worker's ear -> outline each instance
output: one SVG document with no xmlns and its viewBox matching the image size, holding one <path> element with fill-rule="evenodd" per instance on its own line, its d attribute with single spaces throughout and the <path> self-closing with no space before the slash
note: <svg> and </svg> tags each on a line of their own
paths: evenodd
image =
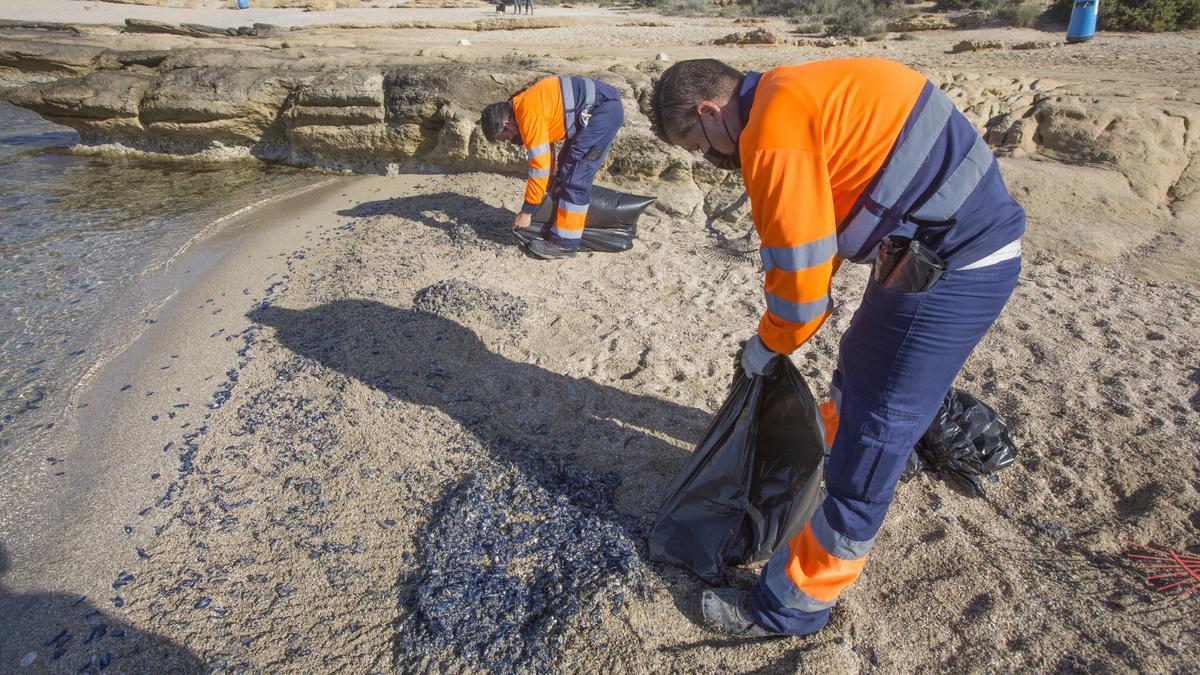
<svg viewBox="0 0 1200 675">
<path fill-rule="evenodd" d="M 721 111 L 721 107 L 716 102 L 709 100 L 705 100 L 697 103 L 696 105 L 698 114 L 702 117 L 705 116 L 711 116 Z"/>
</svg>

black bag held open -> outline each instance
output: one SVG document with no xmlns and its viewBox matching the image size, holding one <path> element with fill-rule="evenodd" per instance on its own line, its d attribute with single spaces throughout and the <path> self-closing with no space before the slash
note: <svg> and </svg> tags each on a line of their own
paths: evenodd
<svg viewBox="0 0 1200 675">
<path fill-rule="evenodd" d="M 621 252 L 632 248 L 638 220 L 643 211 L 654 202 L 656 198 L 628 194 L 601 187 L 593 187 L 580 248 L 585 251 L 602 252 Z M 546 197 L 532 217 L 532 226 L 514 232 L 522 246 L 536 239 L 546 239 L 549 234 L 549 229 L 556 216 L 556 206 L 552 198 Z"/>
<path fill-rule="evenodd" d="M 821 501 L 824 434 L 817 404 L 802 375 L 786 356 L 781 356 L 771 374 L 749 379 L 737 365 L 730 394 L 675 482 L 657 516 L 648 541 L 651 559 L 684 566 L 707 582 L 717 585 L 723 581 L 726 567 L 765 559 L 799 532 Z"/>
</svg>

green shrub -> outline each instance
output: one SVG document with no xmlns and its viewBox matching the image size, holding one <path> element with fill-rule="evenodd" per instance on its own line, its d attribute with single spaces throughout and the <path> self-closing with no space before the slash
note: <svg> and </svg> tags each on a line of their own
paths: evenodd
<svg viewBox="0 0 1200 675">
<path fill-rule="evenodd" d="M 1037 0 L 1011 0 L 991 10 L 991 18 L 1021 27 L 1030 27 L 1034 25 L 1043 11 L 1043 4 Z"/>
<path fill-rule="evenodd" d="M 823 24 L 826 32 L 832 35 L 850 35 L 868 37 L 880 36 L 886 33 L 885 17 L 895 17 L 910 13 L 911 9 L 904 6 L 902 0 L 755 0 L 753 11 L 756 15 L 784 16 L 803 21 L 807 30 L 800 32 L 814 32 L 819 24 Z"/>
<path fill-rule="evenodd" d="M 837 0 L 756 0 L 753 5 L 753 12 L 758 15 L 767 16 L 806 17 L 819 17 L 828 15 L 836 12 L 842 3 Z"/>
<path fill-rule="evenodd" d="M 1015 7 L 1014 12 L 1013 22 L 1016 26 L 1023 27 L 1032 27 L 1035 23 L 1042 10 L 1042 4 L 1036 0 L 1027 0 L 1026 2 L 1022 2 Z"/>
<path fill-rule="evenodd" d="M 831 35 L 840 36 L 861 36 L 865 37 L 878 36 L 886 33 L 886 24 L 876 13 L 872 5 L 866 3 L 848 2 L 836 13 L 825 18 L 826 31 Z"/>
<path fill-rule="evenodd" d="M 1156 32 L 1186 30 L 1200 28 L 1200 0 L 1105 0 L 1099 8 L 1098 17 L 1099 28 L 1103 30 Z M 1050 20 L 1064 22 L 1069 20 L 1074 0 L 1056 0 L 1043 16 Z"/>
<path fill-rule="evenodd" d="M 796 34 L 814 34 L 823 33 L 825 29 L 823 22 L 819 21 L 798 21 L 794 23 L 793 29 Z"/>
</svg>

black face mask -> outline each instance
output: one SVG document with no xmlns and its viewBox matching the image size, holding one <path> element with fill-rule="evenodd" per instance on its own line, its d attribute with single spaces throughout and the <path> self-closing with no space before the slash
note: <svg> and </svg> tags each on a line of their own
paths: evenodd
<svg viewBox="0 0 1200 675">
<path fill-rule="evenodd" d="M 737 142 L 729 132 L 723 121 L 723 126 L 735 149 L 734 153 L 730 154 L 717 151 L 708 137 L 701 117 L 700 124 L 706 141 L 710 147 L 704 154 L 705 160 L 720 169 L 728 171 L 741 171 L 740 160 L 737 153 Z"/>
</svg>

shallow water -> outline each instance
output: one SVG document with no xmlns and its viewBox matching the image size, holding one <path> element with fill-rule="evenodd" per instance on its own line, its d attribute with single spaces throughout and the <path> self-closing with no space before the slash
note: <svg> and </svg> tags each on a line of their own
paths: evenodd
<svg viewBox="0 0 1200 675">
<path fill-rule="evenodd" d="M 65 150 L 79 139 L 73 130 L 47 122 L 35 114 L 0 101 L 0 431 L 0 463 L 23 435 L 55 423 L 47 408 L 62 406 L 64 397 L 104 350 L 103 340 L 118 323 L 140 322 L 152 299 L 131 293 L 137 281 L 148 271 L 160 268 L 181 246 L 216 219 L 251 202 L 319 180 L 318 176 L 293 169 L 250 164 L 224 165 L 77 156 Z"/>
</svg>

